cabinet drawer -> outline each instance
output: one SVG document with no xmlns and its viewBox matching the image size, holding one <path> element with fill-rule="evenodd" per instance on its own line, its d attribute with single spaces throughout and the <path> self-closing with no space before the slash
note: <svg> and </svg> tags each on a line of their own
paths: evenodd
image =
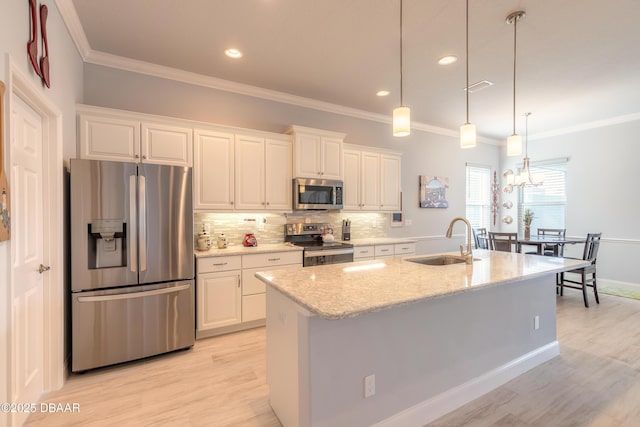
<svg viewBox="0 0 640 427">
<path fill-rule="evenodd" d="M 215 272 L 241 269 L 241 256 L 224 256 L 214 257 L 198 258 L 196 264 L 197 272 L 198 274 L 203 273 Z"/>
<path fill-rule="evenodd" d="M 262 319 L 266 318 L 266 293 L 258 294 L 242 297 L 242 322 L 248 322 L 254 320 Z"/>
<path fill-rule="evenodd" d="M 278 252 L 247 255 L 243 255 L 242 263 L 244 268 L 268 268 L 272 266 L 278 266 L 292 264 L 302 265 L 302 251 L 288 251 L 286 252 Z"/>
<path fill-rule="evenodd" d="M 390 244 L 391 245 L 376 245 L 375 248 L 375 257 L 378 258 L 393 256 L 394 254 L 394 245 Z"/>
<path fill-rule="evenodd" d="M 371 246 L 358 246 L 354 248 L 354 259 L 367 258 L 373 258 L 375 254 L 375 248 L 372 244 Z"/>
<path fill-rule="evenodd" d="M 249 295 L 266 292 L 265 283 L 261 281 L 255 277 L 255 273 L 266 270 L 264 268 L 260 268 L 246 269 L 246 268 L 242 270 L 242 295 Z"/>
<path fill-rule="evenodd" d="M 414 254 L 416 251 L 416 244 L 414 243 L 404 243 L 400 244 L 395 244 L 394 247 L 394 254 L 396 255 L 409 254 Z"/>
</svg>

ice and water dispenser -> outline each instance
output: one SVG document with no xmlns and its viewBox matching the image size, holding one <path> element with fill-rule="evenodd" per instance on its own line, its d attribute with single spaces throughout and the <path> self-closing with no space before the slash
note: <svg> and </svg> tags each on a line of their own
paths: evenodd
<svg viewBox="0 0 640 427">
<path fill-rule="evenodd" d="M 93 220 L 88 226 L 88 251 L 89 269 L 93 269 L 115 267 L 127 266 L 127 258 L 126 254 L 127 250 L 127 242 L 126 223 L 122 220 Z"/>
</svg>

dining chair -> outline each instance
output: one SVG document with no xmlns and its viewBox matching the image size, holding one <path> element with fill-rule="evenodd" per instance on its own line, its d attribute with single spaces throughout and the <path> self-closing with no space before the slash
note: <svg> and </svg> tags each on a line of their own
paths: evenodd
<svg viewBox="0 0 640 427">
<path fill-rule="evenodd" d="M 513 232 L 488 232 L 489 240 L 489 248 L 490 250 L 510 252 L 514 251 L 513 248 L 515 247 L 517 240 L 517 233 Z"/>
<path fill-rule="evenodd" d="M 593 287 L 595 299 L 599 305 L 599 299 L 597 290 L 596 275 L 596 261 L 602 233 L 588 233 L 583 253 L 582 260 L 590 261 L 590 265 L 586 267 L 568 271 L 569 272 L 560 273 L 557 284 L 560 290 L 560 294 L 562 297 L 564 287 L 582 290 L 585 307 L 589 307 L 587 292 L 587 287 Z M 580 281 L 566 279 L 564 274 L 580 274 Z"/>
<path fill-rule="evenodd" d="M 537 232 L 538 236 L 547 237 L 555 237 L 563 239 L 566 237 L 566 229 L 548 228 L 538 228 Z M 559 244 L 557 245 L 551 244 L 543 246 L 543 255 L 549 256 L 558 256 L 562 257 L 564 253 L 564 244 Z M 555 246 L 557 246 L 557 255 L 556 255 Z"/>
<path fill-rule="evenodd" d="M 476 248 L 479 249 L 486 249 L 488 248 L 487 237 L 487 232 L 486 228 L 474 228 L 476 229 L 472 229 L 473 234 Z"/>
</svg>

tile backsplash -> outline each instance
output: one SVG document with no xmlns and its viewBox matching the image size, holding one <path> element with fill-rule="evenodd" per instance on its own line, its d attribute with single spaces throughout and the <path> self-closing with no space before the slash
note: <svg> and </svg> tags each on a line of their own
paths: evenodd
<svg viewBox="0 0 640 427">
<path fill-rule="evenodd" d="M 383 213 L 371 213 L 328 211 L 307 211 L 284 214 L 268 213 L 194 213 L 194 231 L 197 236 L 202 230 L 204 224 L 208 224 L 211 233 L 214 237 L 224 232 L 230 245 L 241 245 L 245 233 L 253 233 L 259 243 L 280 243 L 284 241 L 284 225 L 288 223 L 306 222 L 325 222 L 331 224 L 336 238 L 341 238 L 341 227 L 343 219 L 351 219 L 351 239 L 375 237 L 386 237 L 389 226 L 389 214 Z"/>
</svg>

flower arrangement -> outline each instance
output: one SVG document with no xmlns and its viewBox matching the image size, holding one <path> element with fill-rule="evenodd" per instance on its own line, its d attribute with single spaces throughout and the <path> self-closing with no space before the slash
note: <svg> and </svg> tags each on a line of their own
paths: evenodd
<svg viewBox="0 0 640 427">
<path fill-rule="evenodd" d="M 528 209 L 526 209 L 524 215 L 523 221 L 525 226 L 529 228 L 534 218 L 534 214 L 532 210 Z"/>
</svg>

